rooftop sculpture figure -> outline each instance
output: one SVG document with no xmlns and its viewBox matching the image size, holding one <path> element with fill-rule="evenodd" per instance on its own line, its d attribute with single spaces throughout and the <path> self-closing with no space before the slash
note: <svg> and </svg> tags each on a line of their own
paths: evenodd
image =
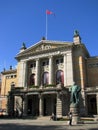
<svg viewBox="0 0 98 130">
<path fill-rule="evenodd" d="M 78 30 L 75 30 L 74 32 L 74 36 L 79 36 L 79 34 Z"/>
</svg>

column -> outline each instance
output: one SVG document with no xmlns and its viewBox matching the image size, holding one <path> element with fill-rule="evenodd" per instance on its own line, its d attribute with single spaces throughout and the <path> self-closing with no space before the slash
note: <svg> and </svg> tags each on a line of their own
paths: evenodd
<svg viewBox="0 0 98 130">
<path fill-rule="evenodd" d="M 49 58 L 49 84 L 53 84 L 53 56 L 52 56 L 50 57 Z"/>
<path fill-rule="evenodd" d="M 64 58 L 64 86 L 68 85 L 67 84 L 67 66 L 65 65 L 67 65 L 66 61 L 67 63 L 67 57 L 65 53 Z"/>
<path fill-rule="evenodd" d="M 14 116 L 14 97 L 10 91 L 10 94 L 8 96 L 8 106 L 7 111 L 9 116 Z"/>
<path fill-rule="evenodd" d="M 87 113 L 88 110 L 87 107 L 88 102 L 87 104 L 87 96 L 84 90 L 81 90 L 81 92 L 79 96 L 79 101 L 80 99 L 79 103 L 80 102 L 79 108 L 80 106 L 80 114 L 86 116 L 87 116 L 88 111 Z M 80 97 L 80 95 L 81 95 L 81 96 Z M 82 103 L 81 104 L 81 102 L 82 102 Z"/>
<path fill-rule="evenodd" d="M 66 58 L 67 62 L 66 60 L 67 65 L 67 69 L 66 67 L 67 70 L 66 69 L 67 72 L 67 85 L 72 85 L 73 83 L 73 65 L 72 56 L 72 52 L 69 52 L 67 55 L 67 60 Z"/>
<path fill-rule="evenodd" d="M 43 102 L 42 95 L 40 93 L 39 95 L 39 116 L 43 116 L 43 104 L 42 106 Z"/>
<path fill-rule="evenodd" d="M 27 116 L 27 95 L 24 95 L 23 100 L 23 116 Z"/>
<path fill-rule="evenodd" d="M 56 109 L 56 114 L 57 118 L 60 117 L 62 117 L 62 99 L 59 91 L 57 94 L 57 102 L 56 106 L 57 104 Z"/>
<path fill-rule="evenodd" d="M 40 73 L 39 66 L 39 59 L 36 59 L 36 72 L 35 85 L 38 86 L 39 86 L 39 82 L 40 78 L 39 80 L 40 75 L 39 77 Z"/>
</svg>

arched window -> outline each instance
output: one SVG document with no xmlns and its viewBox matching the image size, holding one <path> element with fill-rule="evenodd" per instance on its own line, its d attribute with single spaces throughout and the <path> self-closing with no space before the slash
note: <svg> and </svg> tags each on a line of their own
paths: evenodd
<svg viewBox="0 0 98 130">
<path fill-rule="evenodd" d="M 31 74 L 30 79 L 30 85 L 35 85 L 35 74 Z"/>
<path fill-rule="evenodd" d="M 42 78 L 42 84 L 45 85 L 49 84 L 49 73 L 48 72 L 44 72 Z"/>
<path fill-rule="evenodd" d="M 58 70 L 56 74 L 56 84 L 60 84 L 58 83 L 64 84 L 64 74 L 62 70 Z"/>
</svg>

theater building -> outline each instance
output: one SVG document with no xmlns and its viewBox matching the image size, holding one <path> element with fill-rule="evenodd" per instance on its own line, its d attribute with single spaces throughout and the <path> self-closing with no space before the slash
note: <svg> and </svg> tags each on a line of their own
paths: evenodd
<svg viewBox="0 0 98 130">
<path fill-rule="evenodd" d="M 17 85 L 12 86 L 8 94 L 8 111 L 9 115 L 15 115 L 16 111 L 17 113 L 23 116 L 50 116 L 53 112 L 57 117 L 61 117 L 67 115 L 69 111 L 70 103 L 70 96 L 69 87 L 74 84 L 72 83 L 74 82 L 81 87 L 79 107 L 79 113 L 81 116 L 88 115 L 92 115 L 90 114 L 97 115 L 98 113 L 98 78 L 97 80 L 98 74 L 98 57 L 91 57 L 85 45 L 81 42 L 81 38 L 77 30 L 74 33 L 73 40 L 72 42 L 62 41 L 52 41 L 43 39 L 37 43 L 28 48 L 26 48 L 24 43 L 19 53 L 15 57 L 18 63 L 17 64 Z"/>
</svg>

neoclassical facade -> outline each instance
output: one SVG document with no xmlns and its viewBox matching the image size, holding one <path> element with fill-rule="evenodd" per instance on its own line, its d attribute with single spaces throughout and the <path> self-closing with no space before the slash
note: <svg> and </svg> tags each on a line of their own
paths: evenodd
<svg viewBox="0 0 98 130">
<path fill-rule="evenodd" d="M 75 31 L 72 42 L 58 41 L 52 41 L 43 39 L 34 45 L 28 48 L 26 48 L 24 42 L 20 52 L 16 55 L 15 59 L 16 58 L 18 62 L 17 67 L 17 86 L 12 87 L 8 95 L 8 111 L 9 115 L 13 116 L 17 113 L 23 116 L 50 116 L 53 112 L 57 117 L 61 117 L 67 115 L 69 111 L 70 103 L 70 96 L 69 87 L 74 84 L 72 83 L 74 82 L 81 87 L 80 99 L 79 108 L 79 113 L 81 116 L 93 114 L 98 114 L 98 82 L 97 78 L 98 74 L 98 57 L 91 57 L 87 49 L 83 43 L 81 41 L 80 34 L 76 31 Z"/>
</svg>

